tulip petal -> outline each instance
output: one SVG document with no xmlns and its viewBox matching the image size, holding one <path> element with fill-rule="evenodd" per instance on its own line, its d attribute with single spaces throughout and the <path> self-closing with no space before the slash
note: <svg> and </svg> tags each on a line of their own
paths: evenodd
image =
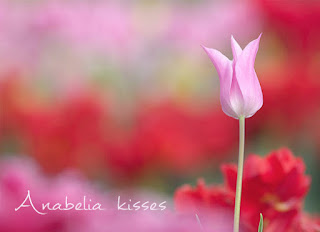
<svg viewBox="0 0 320 232">
<path fill-rule="evenodd" d="M 238 118 L 241 116 L 245 116 L 245 100 L 243 96 L 238 82 L 236 78 L 233 78 L 230 90 L 229 98 L 231 107 L 233 111 L 234 111 L 236 116 L 233 118 Z"/>
<path fill-rule="evenodd" d="M 257 38 L 259 39 L 254 40 L 248 44 L 242 52 L 237 61 L 235 65 L 235 69 L 236 77 L 237 79 L 241 90 L 244 95 L 248 95 L 249 94 L 245 92 L 249 90 L 250 90 L 249 85 L 252 79 L 256 78 L 255 72 L 254 69 L 254 64 L 257 52 L 259 47 L 259 43 L 261 35 Z"/>
<path fill-rule="evenodd" d="M 237 118 L 237 115 L 232 108 L 232 106 L 230 100 L 230 91 L 232 82 L 233 70 L 233 62 L 231 61 L 225 56 L 220 52 L 214 49 L 207 48 L 203 46 L 202 46 L 205 51 L 214 65 L 218 73 L 219 78 L 220 82 L 220 100 L 223 111 L 229 116 Z"/>
<path fill-rule="evenodd" d="M 218 73 L 218 75 L 221 82 L 222 80 L 223 79 L 228 79 L 223 81 L 227 81 L 231 86 L 232 73 L 232 70 L 231 61 L 219 51 L 217 50 L 208 48 L 204 46 L 202 46 L 205 51 L 208 55 L 210 59 L 214 65 Z"/>
<path fill-rule="evenodd" d="M 242 52 L 242 50 L 240 46 L 234 38 L 235 37 L 231 36 L 231 45 L 234 61 L 236 62 L 238 58 Z"/>
<path fill-rule="evenodd" d="M 262 35 L 262 33 L 261 33 L 258 38 L 250 42 L 244 49 L 241 55 L 244 61 L 245 61 L 253 66 L 254 66 L 254 64 L 257 52 L 259 48 L 260 39 Z"/>
<path fill-rule="evenodd" d="M 243 109 L 245 113 L 246 117 L 252 116 L 255 112 L 261 108 L 263 101 L 262 90 L 254 68 L 254 64 L 257 52 L 259 47 L 259 43 L 261 34 L 257 39 L 249 43 L 242 52 L 235 64 L 235 77 L 239 85 L 245 104 Z"/>
<path fill-rule="evenodd" d="M 239 91 L 234 91 L 235 94 L 230 94 L 231 90 L 229 90 L 229 93 L 223 92 L 221 89 L 220 91 L 220 100 L 223 112 L 227 115 L 236 119 L 240 118 L 239 117 L 239 115 L 237 111 L 238 107 L 236 107 L 242 103 L 238 104 L 237 99 L 241 99 L 242 97 L 241 92 Z M 240 97 L 235 97 L 238 96 L 239 96 L 240 93 Z"/>
<path fill-rule="evenodd" d="M 254 72 L 255 77 L 252 81 L 252 87 L 251 85 L 252 91 L 251 90 L 252 95 L 251 96 L 247 96 L 247 97 L 245 100 L 245 108 L 246 116 L 247 118 L 252 116 L 262 107 L 263 103 L 263 96 L 260 84 L 255 71 Z M 245 95 L 244 99 L 246 97 Z"/>
</svg>

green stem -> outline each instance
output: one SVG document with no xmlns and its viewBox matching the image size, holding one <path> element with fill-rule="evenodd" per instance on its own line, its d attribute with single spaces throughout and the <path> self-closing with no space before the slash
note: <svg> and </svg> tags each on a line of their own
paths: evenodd
<svg viewBox="0 0 320 232">
<path fill-rule="evenodd" d="M 239 232 L 240 216 L 241 193 L 242 189 L 242 183 L 243 169 L 244 155 L 245 135 L 245 117 L 240 117 L 239 120 L 239 154 L 238 167 L 237 176 L 236 195 L 235 200 L 234 219 L 234 232 Z"/>
</svg>

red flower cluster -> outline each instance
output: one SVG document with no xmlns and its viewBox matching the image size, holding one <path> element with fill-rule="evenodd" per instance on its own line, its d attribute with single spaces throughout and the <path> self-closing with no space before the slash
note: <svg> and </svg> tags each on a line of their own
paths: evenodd
<svg viewBox="0 0 320 232">
<path fill-rule="evenodd" d="M 264 158 L 257 155 L 250 155 L 246 160 L 244 166 L 243 187 L 241 209 L 241 217 L 242 227 L 244 231 L 256 231 L 259 223 L 259 215 L 261 212 L 264 216 L 265 232 L 275 231 L 315 232 L 320 230 L 319 219 L 312 219 L 302 211 L 303 202 L 304 198 L 308 191 L 310 184 L 310 178 L 304 174 L 305 168 L 303 161 L 299 158 L 294 157 L 290 150 L 286 149 L 281 149 L 271 153 Z M 189 186 L 182 187 L 175 192 L 175 202 L 177 210 L 184 212 L 215 212 L 215 214 L 222 210 L 229 212 L 229 214 L 233 211 L 236 188 L 237 166 L 232 164 L 222 166 L 225 182 L 223 186 L 217 187 L 206 187 L 202 180 L 199 182 L 197 187 L 193 189 Z"/>
<path fill-rule="evenodd" d="M 45 103 L 39 101 L 36 94 L 29 92 L 29 89 L 22 83 L 20 79 L 13 76 L 1 85 L 2 90 L 0 100 L 5 112 L 2 116 L 1 120 L 5 122 L 2 131 L 4 137 L 10 135 L 14 137 L 12 142 L 16 153 L 24 153 L 32 155 L 42 166 L 48 172 L 58 172 L 67 167 L 77 167 L 85 171 L 89 169 L 94 170 L 103 159 L 103 135 L 104 123 L 108 115 L 101 99 L 92 94 L 85 93 L 67 98 L 66 101 L 60 102 L 61 101 Z M 3 142 L 9 143 L 7 140 Z M 94 155 L 94 160 L 91 156 Z"/>
<path fill-rule="evenodd" d="M 0 123 L 3 127 L 0 131 L 4 138 L 14 140 L 5 144 L 14 144 L 15 153 L 25 153 L 34 157 L 46 171 L 55 173 L 70 167 L 79 168 L 89 175 L 94 176 L 105 173 L 113 179 L 122 180 L 132 180 L 149 171 L 165 170 L 169 173 L 182 174 L 191 172 L 207 163 L 208 159 L 221 157 L 236 146 L 237 136 L 234 132 L 237 127 L 237 122 L 229 120 L 218 107 L 196 111 L 187 106 L 176 105 L 171 101 L 158 103 L 154 105 L 142 104 L 138 106 L 135 113 L 124 118 L 130 123 L 124 123 L 118 118 L 112 113 L 118 110 L 110 107 L 117 105 L 104 100 L 99 94 L 88 91 L 65 96 L 61 100 L 40 102 L 44 100 L 35 93 L 31 92 L 18 76 L 13 75 L 4 79 L 0 86 L 0 102 L 4 110 L 0 117 L 6 123 Z M 226 119 L 229 123 L 223 123 Z"/>
</svg>

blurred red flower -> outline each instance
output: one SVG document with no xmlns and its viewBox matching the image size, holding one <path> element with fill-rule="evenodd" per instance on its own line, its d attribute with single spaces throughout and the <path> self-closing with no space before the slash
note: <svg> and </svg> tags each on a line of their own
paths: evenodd
<svg viewBox="0 0 320 232">
<path fill-rule="evenodd" d="M 45 109 L 34 110 L 25 114 L 24 123 L 25 121 L 25 135 L 28 142 L 27 151 L 37 159 L 47 172 L 58 172 L 67 167 L 77 167 L 91 174 L 94 169 L 98 169 L 103 158 L 103 152 L 102 148 L 104 137 L 104 121 L 107 120 L 107 113 L 103 103 L 92 95 L 82 94 L 78 96 L 67 98 L 64 102 Z"/>
<path fill-rule="evenodd" d="M 102 162 L 103 156 L 103 142 L 104 138 L 105 122 L 108 122 L 108 114 L 106 105 L 102 99 L 91 93 L 87 92 L 82 92 L 72 96 L 63 97 L 63 100 L 57 100 L 47 101 L 27 85 L 19 75 L 13 74 L 1 82 L 0 89 L 0 103 L 3 107 L 0 118 L 1 132 L 4 140 L 1 145 L 12 144 L 13 149 L 4 148 L 3 152 L 9 152 L 24 153 L 33 156 L 47 172 L 57 172 L 69 167 L 76 167 L 84 171 L 88 174 L 94 173 L 98 168 Z"/>
<path fill-rule="evenodd" d="M 82 91 L 72 95 L 67 95 L 57 99 L 49 100 L 44 98 L 30 88 L 17 74 L 17 78 L 6 78 L 1 84 L 0 103 L 4 106 L 4 110 L 0 117 L 6 123 L 1 123 L 1 133 L 4 138 L 14 140 L 6 143 L 12 143 L 16 153 L 23 153 L 33 156 L 47 172 L 55 173 L 70 167 L 78 168 L 87 174 L 93 176 L 107 173 L 112 179 L 129 180 L 137 179 L 148 171 L 156 172 L 160 170 L 180 175 L 193 172 L 201 168 L 210 160 L 221 157 L 229 153 L 236 146 L 237 136 L 234 132 L 237 127 L 237 123 L 228 119 L 217 106 L 196 111 L 193 107 L 177 104 L 170 100 L 154 104 L 142 104 L 137 106 L 136 112 L 126 117 L 132 124 L 127 125 L 110 112 L 109 105 L 102 97 L 89 91 Z"/>
<path fill-rule="evenodd" d="M 293 230 L 293 228 L 304 227 L 308 228 L 312 221 L 306 225 L 306 221 L 302 211 L 303 201 L 310 185 L 310 178 L 304 174 L 305 168 L 303 161 L 299 158 L 294 157 L 288 149 L 282 149 L 270 153 L 265 157 L 261 157 L 257 155 L 251 155 L 246 159 L 244 167 L 243 188 L 241 210 L 241 215 L 243 227 L 246 231 L 256 231 L 259 223 L 259 214 L 263 213 L 265 224 L 265 231 L 303 231 L 310 231 L 308 230 Z M 206 187 L 202 181 L 194 190 L 189 186 L 182 187 L 176 191 L 175 198 L 176 208 L 181 211 L 186 212 L 196 212 L 204 209 L 210 211 L 221 211 L 221 208 L 225 210 L 233 211 L 234 200 L 236 188 L 237 169 L 235 165 L 230 164 L 221 166 L 225 180 L 225 185 L 218 187 Z"/>
<path fill-rule="evenodd" d="M 242 216 L 253 225 L 258 225 L 258 216 L 260 211 L 268 221 L 276 221 L 284 215 L 288 216 L 300 211 L 302 206 L 303 200 L 310 186 L 310 178 L 304 174 L 305 168 L 303 161 L 299 158 L 294 157 L 288 149 L 282 149 L 269 154 L 265 158 L 255 155 L 250 155 L 246 160 L 244 167 L 242 206 Z M 226 187 L 230 189 L 232 192 L 236 192 L 236 185 L 237 167 L 234 165 L 223 165 L 222 170 L 224 174 Z"/>
<path fill-rule="evenodd" d="M 111 174 L 116 176 L 116 178 L 131 180 L 149 171 L 157 172 L 158 171 L 172 173 L 179 175 L 191 173 L 205 166 L 209 159 L 215 159 L 223 157 L 234 148 L 237 142 L 237 136 L 234 132 L 238 126 L 236 122 L 230 121 L 219 108 L 212 108 L 198 112 L 188 107 L 175 104 L 171 101 L 167 101 L 150 105 L 141 104 L 138 109 L 137 119 L 130 130 L 124 131 L 119 128 L 114 128 L 112 135 L 106 143 L 106 158 Z M 223 123 L 228 120 L 229 123 Z"/>
<path fill-rule="evenodd" d="M 174 171 L 185 173 L 203 165 L 208 159 L 222 157 L 233 149 L 237 143 L 237 136 L 234 132 L 238 126 L 236 122 L 228 119 L 218 107 L 210 108 L 202 111 L 198 111 L 192 108 L 186 106 L 182 106 L 169 101 L 155 105 L 155 106 L 142 109 L 137 124 L 137 133 L 140 137 L 149 153 L 157 156 L 157 161 L 163 164 L 162 166 Z"/>
<path fill-rule="evenodd" d="M 286 64 L 282 64 L 280 68 L 276 68 L 263 72 L 262 77 L 262 82 L 264 98 L 264 105 L 250 121 L 247 126 L 248 131 L 248 135 L 256 135 L 258 131 L 272 131 L 272 134 L 276 136 L 284 136 L 292 141 L 296 141 L 299 137 L 301 131 L 307 132 L 309 136 L 314 129 L 309 127 L 310 122 L 314 122 L 315 115 L 319 115 L 320 88 L 320 84 L 317 78 L 307 70 L 305 66 L 290 62 Z"/>
<path fill-rule="evenodd" d="M 175 204 L 177 211 L 197 212 L 200 208 L 200 210 L 205 210 L 209 208 L 220 210 L 223 209 L 229 209 L 232 211 L 234 206 L 234 202 L 235 196 L 233 192 L 223 186 L 206 186 L 203 179 L 199 179 L 196 187 L 194 189 L 189 185 L 185 185 L 181 187 L 176 191 L 175 196 Z"/>
<path fill-rule="evenodd" d="M 281 36 L 285 43 L 290 46 L 290 49 L 297 50 L 297 49 L 304 54 L 309 51 L 304 50 L 307 48 L 312 50 L 315 46 L 319 46 L 315 42 L 318 41 L 320 34 L 318 29 L 320 22 L 320 3 L 317 1 L 282 0 L 275 1 L 273 0 L 259 0 L 254 2 L 258 7 L 260 9 L 261 15 L 265 16 L 265 18 L 271 29 L 276 30 L 278 35 Z"/>
</svg>

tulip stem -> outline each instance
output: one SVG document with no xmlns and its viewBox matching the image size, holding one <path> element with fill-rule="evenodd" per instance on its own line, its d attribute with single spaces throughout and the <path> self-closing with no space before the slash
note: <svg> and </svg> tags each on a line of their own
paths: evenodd
<svg viewBox="0 0 320 232">
<path fill-rule="evenodd" d="M 235 200 L 234 219 L 234 232 L 239 232 L 240 216 L 241 193 L 242 189 L 242 183 L 243 169 L 244 155 L 245 135 L 245 117 L 243 116 L 239 118 L 239 150 L 238 167 L 237 176 L 236 195 Z"/>
</svg>

